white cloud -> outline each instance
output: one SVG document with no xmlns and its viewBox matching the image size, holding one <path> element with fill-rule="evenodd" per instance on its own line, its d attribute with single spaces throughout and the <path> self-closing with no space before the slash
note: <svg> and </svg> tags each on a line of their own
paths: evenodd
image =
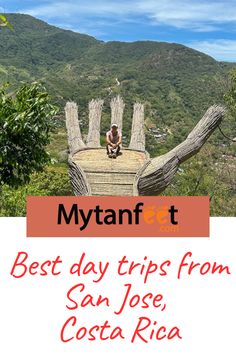
<svg viewBox="0 0 236 354">
<path fill-rule="evenodd" d="M 106 32 L 101 30 L 101 28 L 97 28 L 95 27 L 91 24 L 86 24 L 86 27 L 77 25 L 74 26 L 67 23 L 57 23 L 57 26 L 64 29 L 69 30 L 83 34 L 84 34 L 96 37 L 103 37 L 107 35 L 107 33 Z"/>
<path fill-rule="evenodd" d="M 236 40 L 229 40 L 221 39 L 219 40 L 215 40 L 209 41 L 211 40 L 203 41 L 196 41 L 189 43 L 186 44 L 187 46 L 205 53 L 213 57 L 218 60 L 236 62 Z"/>
<path fill-rule="evenodd" d="M 173 1 L 165 0 L 158 0 L 156 1 L 149 0 L 145 1 L 140 1 L 139 8 L 145 12 L 158 24 L 163 24 L 173 26 L 179 28 L 187 28 L 198 31 L 211 31 L 217 28 L 218 25 L 225 23 L 236 22 L 236 2 L 231 0 L 227 1 L 200 1 L 192 0 L 194 1 L 180 0 Z"/>
<path fill-rule="evenodd" d="M 93 1 L 89 0 L 85 2 L 83 1 L 79 1 L 75 2 L 70 0 L 66 2 L 62 1 L 52 1 L 47 5 L 43 5 L 35 6 L 29 9 L 23 11 L 34 16 L 44 16 L 49 18 L 54 17 L 81 16 L 110 16 L 119 16 L 127 14 L 132 12 L 133 6 L 129 3 L 122 1 L 118 3 L 118 2 L 103 0 Z"/>
<path fill-rule="evenodd" d="M 87 2 L 81 1 L 76 1 L 68 0 L 67 2 L 63 1 L 51 1 L 50 4 L 37 6 L 27 9 L 22 9 L 21 12 L 50 21 L 59 26 L 64 28 L 68 28 L 77 32 L 84 33 L 97 37 L 103 37 L 109 35 L 109 28 L 123 24 L 134 20 L 132 16 L 133 12 L 133 7 L 130 2 L 123 1 L 119 2 L 104 0 L 87 0 Z M 62 23 L 64 24 L 63 26 L 59 25 Z"/>
<path fill-rule="evenodd" d="M 184 0 L 177 0 L 173 1 L 167 0 L 136 0 L 126 1 L 102 0 L 72 1 L 73 0 L 64 1 L 52 0 L 48 3 L 43 5 L 35 6 L 29 9 L 25 9 L 22 11 L 34 16 L 38 16 L 48 18 L 58 18 L 96 16 L 118 18 L 124 18 L 137 15 L 145 17 L 157 25 L 167 25 L 179 28 L 189 29 L 195 31 L 210 32 L 216 30 L 220 25 L 230 23 L 236 23 L 236 1 L 232 0 L 218 0 L 200 1 L 194 0 L 190 1 Z"/>
</svg>

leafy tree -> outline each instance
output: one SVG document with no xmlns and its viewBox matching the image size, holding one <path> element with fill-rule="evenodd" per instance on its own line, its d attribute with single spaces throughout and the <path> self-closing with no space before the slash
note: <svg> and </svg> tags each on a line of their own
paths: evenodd
<svg viewBox="0 0 236 354">
<path fill-rule="evenodd" d="M 236 115 L 236 69 L 235 69 L 231 71 L 230 76 L 230 88 L 226 94 L 224 96 L 225 101 L 230 110 L 232 114 Z"/>
<path fill-rule="evenodd" d="M 231 152 L 234 156 L 236 152 L 236 98 L 236 68 L 230 72 L 230 86 L 229 90 L 225 93 L 224 98 L 226 105 L 228 109 L 227 120 L 228 123 L 224 131 L 226 134 L 225 138 L 225 142 L 229 147 L 229 152 Z M 227 139 L 226 136 L 230 138 Z"/>
<path fill-rule="evenodd" d="M 24 85 L 14 94 L 10 94 L 6 92 L 6 86 L 0 90 L 0 185 L 5 183 L 11 186 L 17 187 L 29 181 L 31 172 L 40 171 L 45 164 L 49 162 L 50 158 L 45 148 L 49 141 L 49 137 L 50 131 L 54 125 L 52 117 L 56 114 L 57 110 L 55 106 L 52 105 L 50 97 L 44 87 L 40 84 L 36 82 L 29 85 Z"/>
<path fill-rule="evenodd" d="M 7 27 L 11 29 L 12 29 L 12 27 L 10 23 L 11 22 L 8 22 L 5 16 L 1 14 L 0 15 L 0 29 L 3 28 Z"/>
<path fill-rule="evenodd" d="M 228 156 L 222 157 L 222 150 L 218 152 L 208 143 L 197 155 L 180 166 L 179 170 L 172 183 L 163 193 L 163 195 L 178 195 L 193 196 L 204 195 L 210 197 L 210 210 L 212 216 L 234 216 L 236 211 L 235 208 L 236 203 L 235 186 L 236 170 L 234 166 L 230 167 L 233 163 L 233 157 L 230 163 Z"/>
<path fill-rule="evenodd" d="M 2 188 L 2 197 L 0 203 L 0 216 L 26 216 L 26 198 L 28 195 L 35 196 L 68 196 L 73 194 L 68 174 L 68 166 L 50 166 L 46 166 L 42 172 L 33 173 L 28 184 L 21 186 L 16 190 L 15 188 L 4 185 Z"/>
</svg>

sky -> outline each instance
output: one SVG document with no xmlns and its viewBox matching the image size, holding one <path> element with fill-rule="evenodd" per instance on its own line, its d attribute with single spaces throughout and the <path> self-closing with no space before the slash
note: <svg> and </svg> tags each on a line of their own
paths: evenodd
<svg viewBox="0 0 236 354">
<path fill-rule="evenodd" d="M 125 41 L 148 40 L 162 41 L 180 43 L 208 54 L 218 60 L 236 62 L 236 0 L 171 0 L 116 0 L 73 0 L 23 0 L 19 1 L 13 0 L 0 0 L 0 12 L 12 12 L 29 14 L 59 27 L 91 35 L 101 40 L 108 41 L 112 40 Z"/>
</svg>

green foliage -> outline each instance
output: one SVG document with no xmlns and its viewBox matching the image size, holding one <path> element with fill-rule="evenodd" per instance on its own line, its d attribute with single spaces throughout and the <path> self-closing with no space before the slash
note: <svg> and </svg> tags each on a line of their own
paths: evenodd
<svg viewBox="0 0 236 354">
<path fill-rule="evenodd" d="M 48 154 L 45 149 L 46 146 L 49 142 L 49 135 L 50 131 L 53 126 L 52 116 L 56 113 L 56 108 L 51 103 L 50 98 L 45 88 L 36 82 L 30 85 L 23 85 L 14 95 L 6 93 L 6 87 L 1 89 L 0 94 L 0 184 L 5 183 L 16 187 L 29 181 L 29 175 L 34 171 L 39 171 L 50 159 Z"/>
<path fill-rule="evenodd" d="M 72 195 L 72 191 L 68 175 L 68 167 L 56 166 L 50 166 L 45 168 L 43 172 L 39 173 L 35 173 L 31 176 L 29 184 L 19 187 L 17 190 L 13 188 L 6 185 L 3 186 L 0 201 L 0 216 L 26 216 L 26 196 L 63 196 Z"/>
<path fill-rule="evenodd" d="M 4 15 L 0 14 L 0 29 L 3 28 L 7 27 L 11 29 L 12 29 L 12 27 L 10 23 Z"/>
<path fill-rule="evenodd" d="M 67 132 L 66 134 L 65 128 L 57 128 L 50 136 L 50 144 L 47 146 L 47 150 L 50 155 L 50 156 L 55 162 L 60 163 L 67 162 L 68 158 L 68 145 Z"/>
<path fill-rule="evenodd" d="M 92 37 L 75 33 L 71 31 L 64 30 L 48 25 L 44 22 L 36 19 L 28 15 L 18 14 L 8 14 L 6 15 L 14 30 L 13 32 L 7 29 L 2 33 L 0 33 L 0 48 L 1 58 L 0 60 L 2 64 L 8 66 L 10 65 L 19 68 L 25 68 L 33 74 L 34 72 L 39 78 L 44 70 L 44 68 L 53 69 L 60 63 L 62 62 L 66 63 L 78 57 L 78 58 L 92 45 L 99 42 Z"/>
<path fill-rule="evenodd" d="M 210 197 L 211 216 L 236 216 L 236 188 L 235 184 L 236 176 L 236 166 L 233 158 L 229 159 L 226 155 L 222 157 L 222 150 L 217 151 L 208 143 L 201 151 L 200 153 L 190 160 L 184 163 L 180 168 L 174 180 L 168 188 L 163 193 L 163 195 L 175 195 L 196 196 L 201 195 Z"/>
<path fill-rule="evenodd" d="M 230 76 L 230 88 L 226 94 L 224 96 L 225 101 L 228 107 L 233 115 L 236 116 L 236 69 L 235 69 L 231 71 Z"/>
<path fill-rule="evenodd" d="M 231 141 L 224 137 L 224 143 L 227 147 L 228 145 L 228 150 L 232 155 L 236 156 L 236 68 L 231 71 L 229 76 L 230 86 L 227 92 L 225 93 L 224 97 L 225 103 L 228 109 L 227 117 L 226 117 L 225 121 L 222 126 L 225 135 L 231 139 Z M 232 141 L 234 138 L 235 142 L 233 143 Z"/>
</svg>

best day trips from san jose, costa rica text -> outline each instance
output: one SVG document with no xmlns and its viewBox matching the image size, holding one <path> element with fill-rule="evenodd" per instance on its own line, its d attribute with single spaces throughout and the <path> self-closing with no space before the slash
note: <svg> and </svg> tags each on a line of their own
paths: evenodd
<svg viewBox="0 0 236 354">
<path fill-rule="evenodd" d="M 157 291 L 144 291 L 142 288 L 137 291 L 131 281 L 123 284 L 118 296 L 118 305 L 113 306 L 113 300 L 110 296 L 102 295 L 95 296 L 89 292 L 89 288 L 83 281 L 90 275 L 94 284 L 100 284 L 108 273 L 111 267 L 111 262 L 105 261 L 96 261 L 92 260 L 83 252 L 75 263 L 71 263 L 68 270 L 70 275 L 77 277 L 81 280 L 72 286 L 66 293 L 66 308 L 71 314 L 61 327 L 60 340 L 65 343 L 73 341 L 90 340 L 88 341 L 103 340 L 129 339 L 133 343 L 140 341 L 144 343 L 148 343 L 153 340 L 182 340 L 183 336 L 182 331 L 177 324 L 172 326 L 163 324 L 158 321 L 158 315 L 155 319 L 144 316 L 144 310 L 152 308 L 157 310 L 159 314 L 167 311 L 168 305 L 163 294 Z M 140 261 L 135 261 L 124 255 L 119 260 L 115 266 L 115 276 L 119 279 L 123 277 L 130 276 L 140 277 L 145 287 L 149 280 L 152 276 L 167 277 L 170 271 L 173 267 L 173 262 L 168 259 L 158 262 L 152 260 L 145 256 Z M 35 261 L 26 251 L 20 251 L 15 258 L 10 272 L 11 276 L 18 280 L 24 277 L 31 277 L 62 276 L 62 267 L 65 261 L 59 256 L 41 261 Z M 177 269 L 174 269 L 177 279 L 180 280 L 193 274 L 201 276 L 231 276 L 230 266 L 215 262 L 200 262 L 196 260 L 191 252 L 186 252 L 179 260 Z M 85 308 L 90 307 L 103 310 L 104 306 L 110 309 L 114 316 L 122 319 L 122 315 L 127 311 L 137 307 L 140 311 L 140 315 L 136 320 L 134 327 L 130 329 L 130 333 L 125 333 L 121 323 L 115 325 L 108 320 L 104 320 L 99 324 L 95 324 L 89 327 L 81 323 L 78 314 Z"/>
</svg>

